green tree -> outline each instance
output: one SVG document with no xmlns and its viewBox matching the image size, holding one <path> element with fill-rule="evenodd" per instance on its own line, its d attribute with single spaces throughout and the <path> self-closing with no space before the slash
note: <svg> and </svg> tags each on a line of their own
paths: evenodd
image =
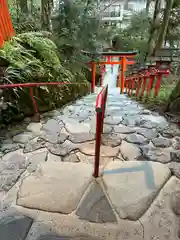
<svg viewBox="0 0 180 240">
<path fill-rule="evenodd" d="M 173 5 L 174 0 L 166 0 L 166 6 L 164 11 L 163 20 L 163 24 L 161 24 L 160 33 L 157 40 L 155 48 L 155 50 L 158 49 L 162 48 L 164 45 L 164 44 L 166 37 L 169 24 L 171 13 L 171 12 Z"/>
</svg>

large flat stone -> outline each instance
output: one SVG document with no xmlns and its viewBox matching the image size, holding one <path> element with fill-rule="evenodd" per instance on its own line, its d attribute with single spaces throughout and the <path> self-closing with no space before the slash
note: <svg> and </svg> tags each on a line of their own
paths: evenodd
<svg viewBox="0 0 180 240">
<path fill-rule="evenodd" d="M 59 122 L 53 119 L 48 120 L 43 126 L 42 128 L 45 132 L 46 131 L 53 133 L 59 133 L 62 127 L 63 127 L 63 123 L 62 122 L 58 123 Z"/>
<path fill-rule="evenodd" d="M 139 219 L 146 210 L 147 210 L 159 191 L 163 186 L 170 176 L 170 170 L 164 165 L 159 163 L 147 162 L 141 162 L 133 161 L 123 162 L 115 161 L 107 164 L 106 169 L 103 176 L 103 180 L 112 204 L 118 213 L 121 218 L 135 220 Z"/>
<path fill-rule="evenodd" d="M 63 158 L 63 162 L 74 162 L 75 163 L 80 162 L 79 158 L 78 157 L 75 153 L 72 153 Z"/>
<path fill-rule="evenodd" d="M 10 213 L 7 212 L 0 214 L 0 229 L 1 239 L 4 240 L 25 240 L 27 234 L 31 226 L 33 220 L 30 218 L 26 216 L 21 215 L 14 213 Z"/>
<path fill-rule="evenodd" d="M 140 128 L 136 130 L 137 133 L 143 136 L 149 140 L 153 139 L 154 138 L 158 137 L 158 132 L 154 129 L 148 129 Z"/>
<path fill-rule="evenodd" d="M 101 223 L 112 222 L 116 222 L 116 218 L 108 201 L 106 197 L 99 184 L 95 182 L 93 182 L 87 191 L 85 197 L 84 197 L 82 202 L 77 210 L 76 214 L 82 219 L 87 220 L 91 222 Z"/>
<path fill-rule="evenodd" d="M 88 115 L 87 117 L 82 115 L 77 114 L 79 115 L 74 114 L 70 116 L 70 118 L 78 122 L 79 123 L 81 123 L 88 119 Z"/>
<path fill-rule="evenodd" d="M 112 132 L 113 128 L 113 127 L 109 125 L 104 123 L 103 126 L 103 132 L 104 134 L 108 134 Z M 94 134 L 96 133 L 96 122 L 93 120 L 91 120 L 91 131 L 90 132 Z"/>
<path fill-rule="evenodd" d="M 112 126 L 110 126 L 106 124 L 104 124 L 103 127 L 103 132 L 104 134 L 108 134 L 112 132 L 113 129 Z"/>
<path fill-rule="evenodd" d="M 104 123 L 110 125 L 116 125 L 120 124 L 121 120 L 122 122 L 122 117 L 121 116 L 119 117 L 113 117 L 115 116 L 111 117 L 113 116 L 105 118 Z"/>
<path fill-rule="evenodd" d="M 88 185 L 89 185 L 92 179 L 92 166 L 87 164 L 79 163 L 80 164 L 72 163 L 52 162 L 47 162 L 41 164 L 35 173 L 23 180 L 19 193 L 17 204 L 29 208 L 40 209 L 40 210 L 52 212 L 71 213 L 77 206 Z"/>
<path fill-rule="evenodd" d="M 143 229 L 139 222 L 140 221 L 129 221 L 119 220 L 118 223 L 102 223 L 104 224 L 93 223 L 79 219 L 77 216 L 74 216 L 74 213 L 69 215 L 50 213 L 42 212 L 42 211 L 37 214 L 36 220 L 32 226 L 26 239 L 27 240 L 37 240 L 41 236 L 68 236 L 77 240 L 96 240 L 92 238 L 96 237 L 101 240 L 143 240 Z M 23 212 L 25 212 L 30 216 L 33 211 L 28 209 L 23 208 Z M 80 237 L 86 237 L 83 239 Z"/>
<path fill-rule="evenodd" d="M 0 146 L 0 150 L 5 153 L 8 153 L 19 149 L 20 147 L 20 145 L 16 143 L 4 143 Z"/>
<path fill-rule="evenodd" d="M 78 236 L 77 235 L 75 236 L 54 236 L 49 235 L 45 236 L 42 236 L 37 239 L 38 240 L 67 240 L 65 239 L 70 240 L 98 240 L 98 238 L 92 237 L 87 235 L 85 236 L 80 236 L 82 235 Z"/>
<path fill-rule="evenodd" d="M 58 134 L 59 133 L 49 132 L 43 132 L 40 136 L 43 141 L 49 142 L 53 144 L 57 144 L 59 139 Z"/>
<path fill-rule="evenodd" d="M 121 123 L 124 125 L 128 126 L 129 127 L 135 127 L 136 125 L 137 120 L 136 119 L 134 116 L 132 119 L 132 116 L 123 116 L 123 119 Z"/>
<path fill-rule="evenodd" d="M 94 156 L 86 155 L 80 152 L 77 152 L 75 153 L 79 160 L 81 162 L 89 164 L 93 164 L 94 165 L 95 158 Z M 113 158 L 107 157 L 100 157 L 100 163 L 99 161 L 100 166 L 104 166 L 108 161 L 113 161 Z"/>
<path fill-rule="evenodd" d="M 176 150 L 178 151 L 173 151 L 170 153 L 171 157 L 171 161 L 176 162 L 180 162 L 180 150 Z"/>
<path fill-rule="evenodd" d="M 62 157 L 57 155 L 51 154 L 53 153 L 48 152 L 47 159 L 47 161 L 52 161 L 53 163 L 53 161 L 57 162 L 61 162 L 62 161 Z"/>
<path fill-rule="evenodd" d="M 68 140 L 67 140 L 62 144 L 47 144 L 47 147 L 50 152 L 55 155 L 61 156 L 65 156 L 69 154 L 71 152 L 75 150 L 79 149 L 79 145 L 77 144 L 75 144 L 71 142 Z"/>
<path fill-rule="evenodd" d="M 101 141 L 103 145 L 107 146 L 116 147 L 120 145 L 122 141 L 121 136 L 117 134 L 111 133 L 113 134 L 103 134 L 101 137 Z"/>
<path fill-rule="evenodd" d="M 169 125 L 166 119 L 162 116 L 161 116 L 156 112 L 157 113 L 153 112 L 151 113 L 153 114 L 143 116 L 143 118 L 146 122 L 144 126 L 145 127 L 149 128 L 153 128 L 157 127 L 158 130 L 161 130 L 159 129 L 163 130 L 167 129 L 168 125 Z"/>
<path fill-rule="evenodd" d="M 165 129 L 159 129 L 159 131 L 163 137 L 170 138 L 177 136 L 180 136 L 180 130 L 176 124 L 172 124 Z"/>
<path fill-rule="evenodd" d="M 17 151 L 9 153 L 3 156 L 0 163 L 0 191 L 4 190 L 6 191 L 10 189 L 16 182 L 20 176 L 25 170 L 28 164 L 25 157 L 21 152 L 22 151 L 18 150 Z"/>
<path fill-rule="evenodd" d="M 148 146 L 141 147 L 141 149 L 143 153 L 144 159 L 147 160 L 156 162 L 167 163 L 171 161 L 171 154 L 173 150 L 170 146 L 170 148 L 157 148 L 150 146 L 146 145 Z"/>
<path fill-rule="evenodd" d="M 28 172 L 32 172 L 35 171 L 38 165 L 39 164 L 46 161 L 48 152 L 47 149 L 42 149 L 40 150 L 34 151 L 33 153 L 29 155 L 27 160 L 29 164 L 28 168 Z"/>
<path fill-rule="evenodd" d="M 13 170 L 6 170 L 6 169 L 2 171 L 0 177 L 0 191 L 8 191 L 18 180 L 21 175 L 24 171 L 25 170 L 20 169 L 15 171 Z"/>
<path fill-rule="evenodd" d="M 116 157 L 118 155 L 119 151 L 119 147 L 103 146 L 102 144 L 100 151 L 100 156 L 103 157 Z M 87 155 L 89 155 L 94 156 L 95 154 L 95 143 L 93 142 L 86 142 L 88 143 L 81 144 L 80 149 L 81 152 Z"/>
<path fill-rule="evenodd" d="M 94 156 L 86 155 L 80 152 L 76 152 L 76 155 L 80 161 L 84 163 L 93 164 L 94 162 Z M 101 165 L 101 162 L 100 163 Z"/>
<path fill-rule="evenodd" d="M 149 120 L 146 121 L 139 125 L 142 127 L 150 129 L 155 128 L 157 127 L 157 123 Z"/>
<path fill-rule="evenodd" d="M 174 175 L 178 178 L 180 179 L 180 163 L 176 162 L 169 162 L 171 163 L 167 163 L 166 166 L 168 166 L 172 173 Z"/>
<path fill-rule="evenodd" d="M 174 201 L 173 203 L 172 199 L 177 191 L 180 191 L 180 180 L 174 177 L 171 177 L 167 183 L 165 184 L 163 188 L 146 213 L 141 217 L 140 221 L 144 228 L 144 239 L 149 240 L 157 240 L 155 239 L 162 240 L 178 240 L 179 230 L 180 230 L 179 223 L 177 216 L 173 213 L 174 209 L 176 211 L 173 207 Z"/>
<path fill-rule="evenodd" d="M 76 122 L 72 123 L 71 122 L 67 122 L 65 125 L 66 130 L 71 134 L 88 133 L 90 132 L 91 128 L 90 124 L 86 123 L 80 123 Z"/>
<path fill-rule="evenodd" d="M 32 132 L 25 132 L 20 134 L 19 134 L 13 137 L 13 141 L 19 143 L 25 143 L 33 139 L 35 136 Z"/>
<path fill-rule="evenodd" d="M 49 142 L 53 144 L 61 143 L 59 144 L 61 144 L 65 142 L 68 137 L 67 134 L 62 133 L 48 132 L 43 132 L 40 137 L 45 141 Z"/>
<path fill-rule="evenodd" d="M 69 140 L 74 143 L 83 143 L 87 141 L 91 141 L 95 139 L 95 134 L 89 133 L 85 133 L 81 134 L 83 133 L 77 133 L 79 134 L 74 134 L 69 136 Z"/>
<path fill-rule="evenodd" d="M 179 191 L 176 191 L 172 193 L 171 198 L 171 204 L 173 212 L 177 215 L 180 215 L 180 189 L 179 187 Z"/>
<path fill-rule="evenodd" d="M 176 137 L 174 138 L 173 138 L 171 142 L 172 142 L 172 145 L 175 150 L 179 150 L 180 148 L 180 137 Z"/>
<path fill-rule="evenodd" d="M 165 138 L 159 137 L 160 138 L 156 138 L 152 139 L 152 143 L 153 143 L 155 147 L 165 148 L 170 147 L 171 143 L 171 141 L 170 140 Z"/>
<path fill-rule="evenodd" d="M 135 134 L 130 134 L 125 137 L 125 140 L 128 142 L 135 144 L 139 144 L 143 145 L 148 143 L 149 141 L 149 140 L 141 135 L 137 134 L 133 133 Z"/>
<path fill-rule="evenodd" d="M 141 156 L 141 152 L 139 148 L 135 145 L 131 143 L 125 142 L 127 141 L 122 141 L 120 148 L 120 152 L 124 160 L 127 160 L 132 161 L 137 159 L 139 159 L 137 158 Z"/>
<path fill-rule="evenodd" d="M 42 124 L 40 123 L 36 123 L 32 122 L 27 126 L 27 130 L 30 131 L 31 131 L 36 134 L 41 133 Z"/>
<path fill-rule="evenodd" d="M 45 119 L 54 118 L 62 114 L 57 110 L 53 110 L 51 111 L 46 112 L 42 114 L 41 113 L 41 118 L 47 120 Z M 51 119 L 47 121 L 53 120 L 55 119 Z"/>
<path fill-rule="evenodd" d="M 135 132 L 135 130 L 133 128 L 125 126 L 126 125 L 119 125 L 115 127 L 114 126 L 114 131 L 115 133 L 130 134 Z"/>
<path fill-rule="evenodd" d="M 29 142 L 25 144 L 23 152 L 26 153 L 34 151 L 45 147 L 46 142 L 42 139 L 38 137 L 37 137 L 33 139 L 29 141 L 27 141 Z"/>
</svg>

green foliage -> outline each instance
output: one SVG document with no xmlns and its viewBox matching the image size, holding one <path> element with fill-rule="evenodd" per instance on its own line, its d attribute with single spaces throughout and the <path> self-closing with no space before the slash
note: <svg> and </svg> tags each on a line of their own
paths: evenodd
<svg viewBox="0 0 180 240">
<path fill-rule="evenodd" d="M 41 62 L 32 55 L 32 51 L 26 49 L 15 39 L 17 39 L 16 37 L 6 42 L 4 46 L 1 50 L 0 53 L 0 57 L 5 59 L 9 62 L 12 67 L 17 67 L 15 68 L 23 69 L 31 62 L 36 61 L 36 63 L 40 63 Z"/>
<path fill-rule="evenodd" d="M 152 91 L 150 98 L 149 97 L 149 102 L 157 104 L 165 104 L 167 103 L 173 88 L 175 87 L 172 85 L 162 85 L 160 89 L 157 97 L 155 99 L 154 97 L 153 93 L 154 94 Z"/>
<path fill-rule="evenodd" d="M 149 18 L 149 17 L 145 11 L 142 11 L 142 12 L 134 14 L 131 19 L 130 25 L 126 30 L 126 32 L 130 33 L 130 35 L 138 37 L 136 38 L 145 39 L 143 38 L 147 39 L 149 36 L 149 30 L 151 22 L 151 18 Z"/>
<path fill-rule="evenodd" d="M 74 75 L 61 64 L 56 45 L 51 40 L 41 36 L 40 37 L 36 36 L 41 34 L 34 33 L 29 34 L 21 34 L 16 37 L 12 38 L 12 40 L 5 43 L 4 47 L 0 51 L 0 60 L 5 60 L 7 67 L 5 70 L 5 74 L 0 79 L 1 83 L 18 83 L 39 82 L 37 81 L 46 82 L 52 81 L 69 82 L 75 81 L 78 85 L 67 85 L 48 87 L 45 86 L 34 89 L 34 94 L 37 100 L 39 111 L 47 111 L 73 100 L 73 99 L 85 94 L 89 87 L 84 76 L 80 73 L 79 76 Z M 5 102 L 9 107 L 1 113 L 0 119 L 0 123 L 7 123 L 17 116 L 20 117 L 33 114 L 34 111 L 31 100 L 29 96 L 28 89 L 23 89 L 20 88 L 16 89 L 8 90 L 4 92 Z M 84 83 L 83 85 L 77 83 Z"/>
<path fill-rule="evenodd" d="M 129 51 L 132 50 L 136 50 L 139 52 L 137 56 L 137 60 L 138 58 L 140 62 L 144 60 L 144 54 L 145 54 L 147 50 L 147 46 L 149 34 L 149 29 L 151 21 L 151 20 L 143 10 L 142 12 L 133 15 L 130 22 L 129 26 L 126 27 L 128 28 L 122 29 L 117 29 L 116 27 L 116 34 L 118 34 L 118 38 L 119 50 Z"/>
<path fill-rule="evenodd" d="M 88 69 L 87 62 L 91 59 L 82 54 L 80 50 L 85 50 L 91 52 L 98 50 L 107 39 L 110 35 L 110 29 L 107 30 L 102 24 L 97 16 L 95 16 L 96 7 L 94 6 L 94 2 L 89 1 L 87 6 L 87 3 L 83 1 L 75 1 L 66 1 L 61 3 L 59 8 L 54 15 L 52 19 L 53 33 L 55 42 L 58 47 L 62 61 L 66 67 L 75 73 L 84 73 Z"/>
<path fill-rule="evenodd" d="M 9 10 L 11 17 L 14 29 L 15 29 L 16 33 L 21 33 L 31 31 L 40 31 L 41 29 L 40 12 L 36 9 L 38 8 L 34 8 L 32 13 L 28 15 L 23 14 L 20 9 L 18 5 L 15 5 L 15 3 L 11 3 L 10 5 L 9 3 Z"/>
<path fill-rule="evenodd" d="M 38 51 L 40 60 L 44 62 L 47 65 L 56 67 L 60 65 L 60 60 L 58 56 L 57 47 L 54 42 L 47 38 L 34 36 L 33 33 L 29 32 L 31 33 L 25 33 L 18 36 L 22 42 L 27 43 L 29 46 L 37 51 Z"/>
<path fill-rule="evenodd" d="M 152 89 L 150 94 L 147 100 L 146 96 L 141 99 L 142 98 L 136 98 L 133 94 L 132 98 L 137 100 L 138 101 L 142 104 L 151 109 L 153 108 L 162 109 L 166 109 L 167 105 L 168 102 L 171 95 L 172 91 L 175 86 L 174 85 L 170 85 L 166 84 L 167 85 L 162 85 L 160 89 L 157 97 L 155 99 L 154 96 L 154 92 Z"/>
<path fill-rule="evenodd" d="M 22 34 L 5 43 L 4 47 L 0 52 L 1 59 L 5 59 L 9 64 L 8 68 L 6 70 L 6 76 L 0 80 L 11 82 L 31 82 L 38 78 L 43 78 L 44 81 L 49 81 L 61 79 L 60 81 L 73 81 L 73 75 L 66 69 L 61 65 L 56 45 L 49 39 L 41 37 L 33 36 L 33 34 Z"/>
</svg>

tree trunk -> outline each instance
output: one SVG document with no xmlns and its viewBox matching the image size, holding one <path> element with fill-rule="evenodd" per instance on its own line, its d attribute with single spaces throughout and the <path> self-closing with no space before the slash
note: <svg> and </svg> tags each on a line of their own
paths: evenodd
<svg viewBox="0 0 180 240">
<path fill-rule="evenodd" d="M 125 0 L 124 3 L 124 9 L 127 10 L 128 10 L 129 2 L 129 0 Z"/>
<path fill-rule="evenodd" d="M 166 7 L 164 12 L 163 23 L 161 26 L 161 29 L 160 34 L 157 41 L 155 49 L 158 49 L 163 47 L 164 45 L 165 40 L 167 32 L 169 21 L 170 17 L 173 4 L 174 0 L 166 0 Z"/>
<path fill-rule="evenodd" d="M 153 19 L 151 26 L 149 39 L 148 42 L 148 51 L 146 57 L 149 56 L 151 56 L 153 54 L 157 39 L 158 29 L 159 31 L 160 18 L 160 14 L 161 0 L 156 0 L 155 4 L 155 8 L 154 12 Z"/>
<path fill-rule="evenodd" d="M 149 10 L 151 2 L 151 0 L 147 0 L 146 3 L 146 13 L 149 14 Z"/>
<path fill-rule="evenodd" d="M 179 80 L 176 86 L 173 90 L 169 98 L 168 105 L 166 111 L 171 112 L 176 112 L 174 113 L 180 112 L 180 82 Z"/>
<path fill-rule="evenodd" d="M 27 0 L 19 0 L 19 5 L 22 13 L 27 14 L 28 12 L 28 7 Z"/>
<path fill-rule="evenodd" d="M 50 31 L 52 30 L 51 23 L 51 14 L 52 10 L 53 2 L 52 0 L 41 0 L 41 21 L 42 29 Z"/>
<path fill-rule="evenodd" d="M 34 5 L 33 0 L 30 0 L 30 11 L 32 15 L 33 13 L 33 7 Z"/>
</svg>

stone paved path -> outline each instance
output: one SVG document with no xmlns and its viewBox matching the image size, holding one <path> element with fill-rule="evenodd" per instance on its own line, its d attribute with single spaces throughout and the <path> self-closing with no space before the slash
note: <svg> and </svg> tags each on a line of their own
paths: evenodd
<svg viewBox="0 0 180 240">
<path fill-rule="evenodd" d="M 145 109 L 124 95 L 120 95 L 117 90 L 108 94 L 108 103 L 102 139 L 100 166 L 101 175 L 96 181 L 92 176 L 94 157 L 95 123 L 95 102 L 96 94 L 89 95 L 62 109 L 53 111 L 42 115 L 40 123 L 28 122 L 27 118 L 24 124 L 7 132 L 1 132 L 0 191 L 0 231 L 2 240 L 60 240 L 64 239 L 71 240 L 97 240 L 101 239 L 110 240 L 174 240 L 179 239 L 180 195 L 180 141 L 180 131 L 177 126 L 169 123 L 162 117 Z"/>
</svg>

